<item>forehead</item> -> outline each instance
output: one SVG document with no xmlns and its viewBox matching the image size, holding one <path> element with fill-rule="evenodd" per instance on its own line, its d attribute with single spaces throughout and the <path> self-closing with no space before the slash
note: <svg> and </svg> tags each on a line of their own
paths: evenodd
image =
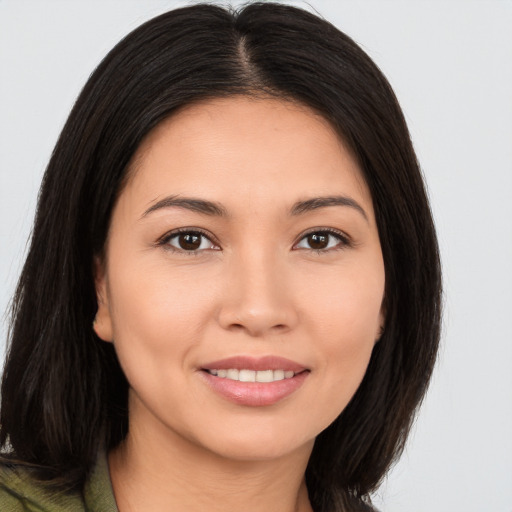
<svg viewBox="0 0 512 512">
<path fill-rule="evenodd" d="M 370 204 L 371 198 L 360 169 L 352 153 L 328 121 L 307 107 L 290 101 L 239 96 L 205 101 L 185 107 L 158 125 L 143 141 L 132 161 L 130 179 L 139 191 L 141 187 L 149 194 L 160 195 L 166 193 L 204 195 L 215 194 L 219 200 L 251 192 L 251 198 L 270 199 L 277 188 L 282 192 L 281 197 L 286 201 L 286 195 L 328 195 L 334 192 L 355 194 Z"/>
</svg>

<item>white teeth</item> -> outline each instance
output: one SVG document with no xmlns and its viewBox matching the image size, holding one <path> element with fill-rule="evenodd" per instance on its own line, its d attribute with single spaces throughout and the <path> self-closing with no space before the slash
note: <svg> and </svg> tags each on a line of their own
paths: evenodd
<svg viewBox="0 0 512 512">
<path fill-rule="evenodd" d="M 242 382 L 255 382 L 256 380 L 256 372 L 252 370 L 245 370 L 245 369 L 239 371 L 239 380 Z"/>
<path fill-rule="evenodd" d="M 227 372 L 226 378 L 233 380 L 241 380 L 239 377 L 239 370 L 237 369 L 228 369 Z"/>
<path fill-rule="evenodd" d="M 256 381 L 259 382 L 271 382 L 274 380 L 273 375 L 274 372 L 271 370 L 268 370 L 264 371 L 260 371 L 256 372 Z"/>
<path fill-rule="evenodd" d="M 292 378 L 296 374 L 292 371 L 285 371 L 280 369 L 276 370 L 267 370 L 257 371 L 246 369 L 212 369 L 207 372 L 220 378 L 225 378 L 242 382 L 258 382 L 265 383 L 283 380 Z"/>
<path fill-rule="evenodd" d="M 285 376 L 284 374 L 284 370 L 274 370 L 274 380 L 283 380 Z"/>
</svg>

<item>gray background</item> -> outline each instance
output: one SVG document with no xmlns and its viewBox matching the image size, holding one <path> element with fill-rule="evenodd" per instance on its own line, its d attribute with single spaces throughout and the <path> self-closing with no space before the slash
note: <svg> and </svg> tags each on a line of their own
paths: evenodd
<svg viewBox="0 0 512 512">
<path fill-rule="evenodd" d="M 303 2 L 289 2 L 317 11 L 359 42 L 387 75 L 403 107 L 430 191 L 441 244 L 445 279 L 445 320 L 441 356 L 431 388 L 403 457 L 391 473 L 374 500 L 387 512 L 512 512 L 512 36 L 512 2 L 507 0 L 422 1 L 418 0 L 342 1 L 312 0 L 309 7 Z M 55 141 L 77 94 L 98 61 L 125 34 L 153 15 L 186 2 L 160 1 L 0 0 L 0 312 L 6 309 L 22 264 L 41 177 Z M 0 351 L 5 346 L 6 322 L 0 327 Z"/>
</svg>

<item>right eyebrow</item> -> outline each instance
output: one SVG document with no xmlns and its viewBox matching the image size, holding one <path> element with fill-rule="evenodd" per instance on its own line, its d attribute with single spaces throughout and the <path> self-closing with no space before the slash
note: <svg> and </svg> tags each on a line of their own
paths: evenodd
<svg viewBox="0 0 512 512">
<path fill-rule="evenodd" d="M 143 218 L 155 211 L 166 208 L 178 207 L 211 216 L 227 217 L 227 213 L 223 206 L 218 203 L 201 199 L 189 197 L 180 197 L 175 195 L 165 197 L 149 207 L 140 218 Z"/>
</svg>

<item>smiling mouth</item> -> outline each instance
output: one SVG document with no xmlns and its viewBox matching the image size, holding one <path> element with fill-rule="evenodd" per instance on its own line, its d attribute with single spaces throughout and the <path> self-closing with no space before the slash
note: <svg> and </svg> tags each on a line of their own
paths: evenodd
<svg viewBox="0 0 512 512">
<path fill-rule="evenodd" d="M 210 389 L 229 401 L 239 405 L 257 407 L 273 405 L 290 396 L 300 388 L 310 373 L 310 370 L 304 369 L 298 371 L 278 369 L 257 370 L 229 368 L 225 369 L 208 368 L 200 372 L 203 376 Z"/>
<path fill-rule="evenodd" d="M 310 368 L 289 359 L 273 355 L 258 357 L 240 355 L 210 362 L 199 367 L 204 380 L 211 390 L 225 399 L 238 405 L 256 407 L 273 405 L 293 394 L 301 387 L 311 372 Z"/>
<path fill-rule="evenodd" d="M 274 370 L 270 369 L 257 371 L 249 369 L 211 369 L 205 370 L 210 374 L 220 378 L 243 382 L 248 382 L 269 383 L 293 378 L 296 374 L 296 372 L 290 370 L 278 369 Z"/>
</svg>

